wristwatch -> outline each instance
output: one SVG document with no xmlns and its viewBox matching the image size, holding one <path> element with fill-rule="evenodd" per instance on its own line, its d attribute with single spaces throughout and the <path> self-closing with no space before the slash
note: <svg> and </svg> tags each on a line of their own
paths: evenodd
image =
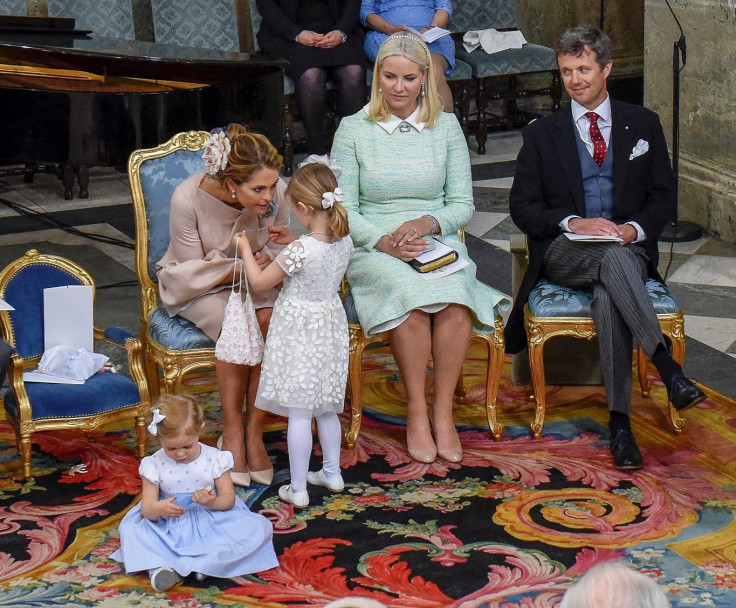
<svg viewBox="0 0 736 608">
<path fill-rule="evenodd" d="M 343 44 L 347 41 L 348 37 L 342 30 L 337 30 L 341 37 L 341 43 Z"/>
</svg>

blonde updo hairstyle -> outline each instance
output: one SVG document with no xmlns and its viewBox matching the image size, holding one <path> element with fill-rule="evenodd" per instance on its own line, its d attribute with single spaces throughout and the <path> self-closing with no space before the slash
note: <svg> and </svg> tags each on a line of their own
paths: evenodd
<svg viewBox="0 0 736 608">
<path fill-rule="evenodd" d="M 194 435 L 199 436 L 203 429 L 204 417 L 203 408 L 197 399 L 188 395 L 165 394 L 161 396 L 150 406 L 146 421 L 147 425 L 151 423 L 153 416 L 152 409 L 159 409 L 161 414 L 166 418 L 157 424 L 157 438 L 174 438 L 184 435 Z"/>
<path fill-rule="evenodd" d="M 338 187 L 337 180 L 333 172 L 327 165 L 320 163 L 310 163 L 300 167 L 294 174 L 289 181 L 286 192 L 293 206 L 298 201 L 319 212 L 330 213 L 330 230 L 339 238 L 346 236 L 349 232 L 348 220 L 346 211 L 342 205 L 335 201 L 330 209 L 324 209 L 322 205 L 322 194 L 332 192 Z"/>
<path fill-rule="evenodd" d="M 400 56 L 410 60 L 418 65 L 423 76 L 425 85 L 425 95 L 419 97 L 419 110 L 418 120 L 425 123 L 427 127 L 433 127 L 441 115 L 444 107 L 443 102 L 438 92 L 433 74 L 433 68 L 428 47 L 420 38 L 410 32 L 402 31 L 393 34 L 386 39 L 379 49 L 374 66 L 370 100 L 368 111 L 368 119 L 377 122 L 385 120 L 391 115 L 391 111 L 380 90 L 380 75 L 385 59 L 392 56 Z"/>
<path fill-rule="evenodd" d="M 236 123 L 232 123 L 227 126 L 226 135 L 230 142 L 231 149 L 228 158 L 227 166 L 222 170 L 218 171 L 215 178 L 221 185 L 225 185 L 228 179 L 239 185 L 249 180 L 254 172 L 262 168 L 267 168 L 280 171 L 283 163 L 283 159 L 276 149 L 264 135 L 248 132 L 244 126 Z"/>
</svg>

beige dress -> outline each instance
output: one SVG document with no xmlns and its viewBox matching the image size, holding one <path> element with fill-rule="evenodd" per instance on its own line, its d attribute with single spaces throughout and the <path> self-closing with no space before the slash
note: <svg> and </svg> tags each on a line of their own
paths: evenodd
<svg viewBox="0 0 736 608">
<path fill-rule="evenodd" d="M 279 179 L 274 200 L 276 212 L 261 217 L 249 209 L 238 209 L 222 201 L 199 188 L 203 173 L 189 177 L 177 187 L 172 196 L 170 211 L 170 243 L 166 254 L 156 265 L 161 300 L 170 316 L 179 315 L 193 322 L 215 342 L 218 338 L 224 316 L 224 310 L 230 291 L 230 282 L 226 280 L 233 266 L 234 252 L 233 238 L 236 232 L 246 231 L 252 251 L 275 257 L 282 247 L 269 242 L 268 226 L 286 226 L 289 222 L 290 213 L 285 194 L 286 184 Z M 276 287 L 265 292 L 252 294 L 255 308 L 272 307 L 280 290 Z"/>
</svg>

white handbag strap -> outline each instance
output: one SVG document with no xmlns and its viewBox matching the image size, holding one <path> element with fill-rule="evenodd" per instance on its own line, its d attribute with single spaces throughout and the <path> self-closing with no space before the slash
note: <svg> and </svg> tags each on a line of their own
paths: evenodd
<svg viewBox="0 0 736 608">
<path fill-rule="evenodd" d="M 248 286 L 247 275 L 244 270 L 244 264 L 241 255 L 241 262 L 239 270 L 239 280 L 237 284 L 237 292 L 236 289 L 236 270 L 238 266 L 239 241 L 241 237 L 239 235 L 236 239 L 235 247 L 234 264 L 232 287 L 232 291 L 239 294 L 241 293 L 242 285 L 245 284 L 246 293 L 248 290 Z"/>
</svg>

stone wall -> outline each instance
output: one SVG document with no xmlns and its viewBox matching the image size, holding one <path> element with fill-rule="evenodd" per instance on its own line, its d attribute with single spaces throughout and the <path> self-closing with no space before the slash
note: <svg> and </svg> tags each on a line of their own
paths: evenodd
<svg viewBox="0 0 736 608">
<path fill-rule="evenodd" d="M 680 194 L 679 211 L 680 219 L 693 221 L 728 242 L 736 243 L 736 149 L 732 143 L 736 128 L 736 0 L 669 0 L 684 30 L 687 44 L 687 65 L 681 70 L 680 101 L 680 151 L 679 158 Z M 671 145 L 673 92 L 673 42 L 679 38 L 680 32 L 664 0 L 645 0 L 645 105 L 658 112 Z"/>
<path fill-rule="evenodd" d="M 518 0 L 518 14 L 520 27 L 529 41 L 553 47 L 560 33 L 569 27 L 580 24 L 589 24 L 598 25 L 601 17 L 601 0 Z M 644 22 L 644 0 L 604 0 L 604 30 L 612 37 L 615 47 L 615 58 L 613 76 L 643 72 Z"/>
</svg>

